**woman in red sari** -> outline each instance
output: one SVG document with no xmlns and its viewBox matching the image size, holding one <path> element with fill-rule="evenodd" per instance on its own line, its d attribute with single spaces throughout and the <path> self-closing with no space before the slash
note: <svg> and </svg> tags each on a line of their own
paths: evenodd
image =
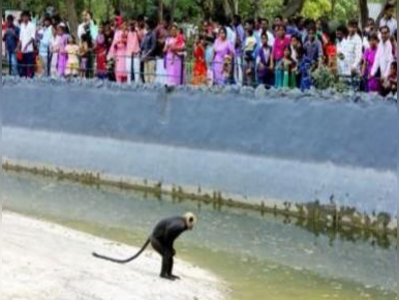
<svg viewBox="0 0 399 300">
<path fill-rule="evenodd" d="M 193 85 L 206 85 L 207 83 L 207 67 L 205 57 L 205 39 L 201 36 L 199 36 L 195 44 L 194 52 L 194 56 L 195 60 L 193 71 Z"/>
</svg>

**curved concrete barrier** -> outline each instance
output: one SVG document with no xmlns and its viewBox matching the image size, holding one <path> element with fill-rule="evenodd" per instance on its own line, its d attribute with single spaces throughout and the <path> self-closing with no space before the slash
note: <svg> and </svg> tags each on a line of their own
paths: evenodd
<svg viewBox="0 0 399 300">
<path fill-rule="evenodd" d="M 163 87 L 145 88 L 112 86 L 105 89 L 100 82 L 90 83 L 91 87 L 78 83 L 36 82 L 15 83 L 6 81 L 3 87 L 3 134 L 4 156 L 9 159 L 82 169 L 114 175 L 146 179 L 164 183 L 219 191 L 231 195 L 239 195 L 242 201 L 276 203 L 304 203 L 316 200 L 328 205 L 332 199 L 340 206 L 354 207 L 362 213 L 370 214 L 384 212 L 396 219 L 398 194 L 397 183 L 397 107 L 395 102 L 371 101 L 320 101 L 316 95 L 270 91 L 254 100 L 255 92 L 226 91 L 216 94 L 205 91 L 191 91 L 187 88 L 169 94 Z M 331 98 L 341 97 L 332 93 Z"/>
</svg>

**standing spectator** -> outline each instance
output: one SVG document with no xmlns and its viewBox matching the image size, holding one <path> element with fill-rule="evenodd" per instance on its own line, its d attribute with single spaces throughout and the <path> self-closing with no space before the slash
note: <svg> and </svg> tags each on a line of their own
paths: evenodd
<svg viewBox="0 0 399 300">
<path fill-rule="evenodd" d="M 167 84 L 172 86 L 184 84 L 185 77 L 184 70 L 184 56 L 185 46 L 184 37 L 182 37 L 176 24 L 171 27 L 169 36 L 166 40 L 164 51 L 166 56 L 165 55 L 165 60 L 167 79 Z"/>
<path fill-rule="evenodd" d="M 363 43 L 361 38 L 358 33 L 358 22 L 355 20 L 353 20 L 348 23 L 348 35 L 346 39 L 339 45 L 338 50 L 338 55 L 341 61 L 340 68 L 341 66 L 339 75 L 349 77 L 359 75 L 363 49 Z"/>
<path fill-rule="evenodd" d="M 156 28 L 156 32 L 157 44 L 155 52 L 156 62 L 156 82 L 161 84 L 165 84 L 167 81 L 167 77 L 165 65 L 165 55 L 164 51 L 166 39 L 168 38 L 168 25 L 166 21 L 162 21 Z"/>
<path fill-rule="evenodd" d="M 390 71 L 390 67 L 393 60 L 393 49 L 392 44 L 390 38 L 390 32 L 388 26 L 384 26 L 380 28 L 381 38 L 375 57 L 375 61 L 371 70 L 371 77 L 380 77 L 381 81 L 385 81 L 389 75 Z"/>
<path fill-rule="evenodd" d="M 257 52 L 256 59 L 257 79 L 259 84 L 262 84 L 269 88 L 273 85 L 273 73 L 271 69 L 272 59 L 272 49 L 268 40 L 268 36 L 265 32 L 262 35 L 262 46 Z"/>
<path fill-rule="evenodd" d="M 66 67 L 68 59 L 68 54 L 65 48 L 67 48 L 66 47 L 68 43 L 68 38 L 69 36 L 66 31 L 67 29 L 66 25 L 62 22 L 59 26 L 60 43 L 57 64 L 58 76 L 62 77 L 65 76 Z"/>
<path fill-rule="evenodd" d="M 146 32 L 141 43 L 141 69 L 143 70 L 143 74 L 142 78 L 145 83 L 153 83 L 155 80 L 156 69 L 155 58 L 155 54 L 157 43 L 155 28 L 155 22 L 149 19 L 146 23 Z"/>
<path fill-rule="evenodd" d="M 130 25 L 128 36 L 127 44 L 127 48 L 126 67 L 128 71 L 128 76 L 127 80 L 129 83 L 134 79 L 135 83 L 139 81 L 140 65 L 140 61 L 139 57 L 140 53 L 140 47 L 139 36 L 136 28 L 137 24 L 134 20 Z"/>
<path fill-rule="evenodd" d="M 366 92 L 379 92 L 381 87 L 380 83 L 380 79 L 373 76 L 371 72 L 374 65 L 378 46 L 379 42 L 379 38 L 377 34 L 372 34 L 369 38 L 368 45 L 369 43 L 369 48 L 367 48 L 363 56 L 363 62 L 362 73 L 365 79 L 366 83 Z"/>
<path fill-rule="evenodd" d="M 5 44 L 6 56 L 7 61 L 9 65 L 10 71 L 12 76 L 17 76 L 18 74 L 18 67 L 17 56 L 16 52 L 17 52 L 19 38 L 20 34 L 20 29 L 14 25 L 14 18 L 12 15 L 8 15 L 10 16 L 7 16 L 7 20 L 6 29 L 3 36 L 3 40 Z"/>
<path fill-rule="evenodd" d="M 194 57 L 195 61 L 193 71 L 193 85 L 206 85 L 207 83 L 207 66 L 205 58 L 205 50 L 206 44 L 205 39 L 204 37 L 200 35 L 197 39 L 195 43 L 194 52 Z"/>
<path fill-rule="evenodd" d="M 395 18 L 395 11 L 394 13 L 395 6 L 391 4 L 389 4 L 385 7 L 384 14 L 384 15 L 380 22 L 379 26 L 380 28 L 386 26 L 389 28 L 391 34 L 393 34 L 396 30 L 397 32 L 397 21 Z"/>
<path fill-rule="evenodd" d="M 40 36 L 39 43 L 39 57 L 42 68 L 41 76 L 46 76 L 49 72 L 49 62 L 50 44 L 53 34 L 53 28 L 51 22 L 51 18 L 46 16 L 43 22 L 43 26 L 40 30 L 38 35 Z"/>
<path fill-rule="evenodd" d="M 59 53 L 61 45 L 62 39 L 62 32 L 59 25 L 58 24 L 57 28 L 53 28 L 53 36 L 50 43 L 51 60 L 50 75 L 55 78 L 58 74 L 58 63 Z"/>
<path fill-rule="evenodd" d="M 126 58 L 127 48 L 128 34 L 126 22 L 121 24 L 122 25 L 118 25 L 118 29 L 115 33 L 113 43 L 108 54 L 108 59 L 113 59 L 115 62 L 115 74 L 117 82 L 122 83 L 127 81 Z"/>
<path fill-rule="evenodd" d="M 308 29 L 308 39 L 304 46 L 305 55 L 310 59 L 311 63 L 314 67 L 317 67 L 322 61 L 324 53 L 323 52 L 323 48 L 322 44 L 318 38 L 317 40 L 316 34 L 316 30 L 313 26 Z"/>
<path fill-rule="evenodd" d="M 65 70 L 65 75 L 67 78 L 72 77 L 77 77 L 79 73 L 79 56 L 80 48 L 78 44 L 76 43 L 76 39 L 71 35 L 69 35 L 67 39 L 67 44 L 65 47 L 65 52 L 68 54 L 67 57 L 66 65 Z"/>
<path fill-rule="evenodd" d="M 31 21 L 31 17 L 29 12 L 24 11 L 21 16 L 22 20 L 21 25 L 19 43 L 19 48 L 22 54 L 21 66 L 20 71 L 21 69 L 21 76 L 30 78 L 34 77 L 35 71 L 35 59 L 34 46 L 36 34 L 36 29 L 35 25 Z"/>
<path fill-rule="evenodd" d="M 252 85 L 255 81 L 255 59 L 257 48 L 257 41 L 254 35 L 254 31 L 252 29 L 248 29 L 246 33 L 245 45 L 244 46 L 245 68 L 245 74 L 244 78 L 245 78 L 244 84 L 247 85 Z"/>
<path fill-rule="evenodd" d="M 261 26 L 260 30 L 261 32 L 259 33 L 260 35 L 265 34 L 267 35 L 268 42 L 270 47 L 272 48 L 274 44 L 275 40 L 274 34 L 270 31 L 269 25 L 269 20 L 264 18 L 261 18 L 260 21 L 260 26 Z M 263 43 L 262 46 L 263 48 Z"/>
<path fill-rule="evenodd" d="M 223 26 L 219 31 L 219 36 L 214 45 L 214 50 L 213 69 L 214 77 L 213 75 L 214 84 L 218 85 L 222 85 L 231 82 L 231 72 L 230 68 L 232 67 L 232 63 L 235 55 L 235 51 L 234 46 L 227 39 L 227 31 Z"/>
<path fill-rule="evenodd" d="M 282 71 L 281 64 L 284 57 L 284 52 L 287 47 L 290 47 L 291 42 L 291 38 L 287 35 L 286 34 L 286 30 L 284 26 L 279 24 L 276 28 L 277 36 L 276 34 L 275 42 L 273 48 L 273 54 L 272 56 L 273 60 L 272 64 L 272 68 L 275 69 L 275 78 L 281 78 L 282 76 Z M 277 80 L 275 81 L 276 85 L 280 85 L 278 81 Z"/>
<path fill-rule="evenodd" d="M 334 36 L 334 34 L 326 34 L 325 37 L 326 42 L 324 46 L 325 62 L 326 65 L 331 71 L 334 75 L 337 75 L 337 48 Z"/>
<path fill-rule="evenodd" d="M 242 50 L 245 38 L 245 31 L 242 22 L 241 16 L 237 15 L 236 14 L 233 18 L 233 26 L 235 31 L 236 37 L 235 44 L 234 44 L 236 56 L 235 54 L 235 81 L 240 85 L 243 81 L 243 55 Z"/>
<path fill-rule="evenodd" d="M 96 59 L 96 67 L 97 65 L 96 76 L 100 79 L 105 79 L 107 75 L 107 53 L 108 51 L 106 43 L 106 38 L 104 32 L 105 28 L 104 23 L 99 26 L 99 33 L 98 33 L 95 45 Z"/>
</svg>

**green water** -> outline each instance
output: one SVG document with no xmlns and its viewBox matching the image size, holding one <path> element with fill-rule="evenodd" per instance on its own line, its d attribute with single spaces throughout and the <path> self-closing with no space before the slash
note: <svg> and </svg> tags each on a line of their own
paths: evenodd
<svg viewBox="0 0 399 300">
<path fill-rule="evenodd" d="M 397 299 L 397 239 L 384 242 L 382 247 L 378 246 L 379 242 L 373 239 L 358 239 L 354 236 L 317 234 L 296 225 L 270 216 L 261 216 L 255 213 L 230 209 L 216 210 L 211 206 L 200 206 L 195 202 L 166 199 L 157 199 L 147 195 L 104 188 L 93 188 L 72 183 L 46 179 L 25 175 L 3 172 L 3 209 L 41 218 L 110 239 L 137 246 L 141 244 L 156 221 L 163 217 L 192 211 L 199 216 L 199 224 L 193 232 L 184 235 L 176 246 L 179 257 L 211 271 L 227 282 L 231 290 L 229 300 L 303 300 L 335 299 L 348 300 L 368 299 L 379 300 Z"/>
</svg>

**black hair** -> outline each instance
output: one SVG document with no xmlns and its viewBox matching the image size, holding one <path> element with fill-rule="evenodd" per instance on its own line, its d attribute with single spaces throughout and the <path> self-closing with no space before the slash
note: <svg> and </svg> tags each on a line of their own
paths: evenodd
<svg viewBox="0 0 399 300">
<path fill-rule="evenodd" d="M 380 27 L 379 31 L 382 32 L 385 28 L 390 34 L 390 28 L 386 25 L 381 27 Z"/>
<path fill-rule="evenodd" d="M 7 17 L 7 21 L 12 22 L 16 19 L 15 18 L 13 15 L 8 15 Z"/>
</svg>

